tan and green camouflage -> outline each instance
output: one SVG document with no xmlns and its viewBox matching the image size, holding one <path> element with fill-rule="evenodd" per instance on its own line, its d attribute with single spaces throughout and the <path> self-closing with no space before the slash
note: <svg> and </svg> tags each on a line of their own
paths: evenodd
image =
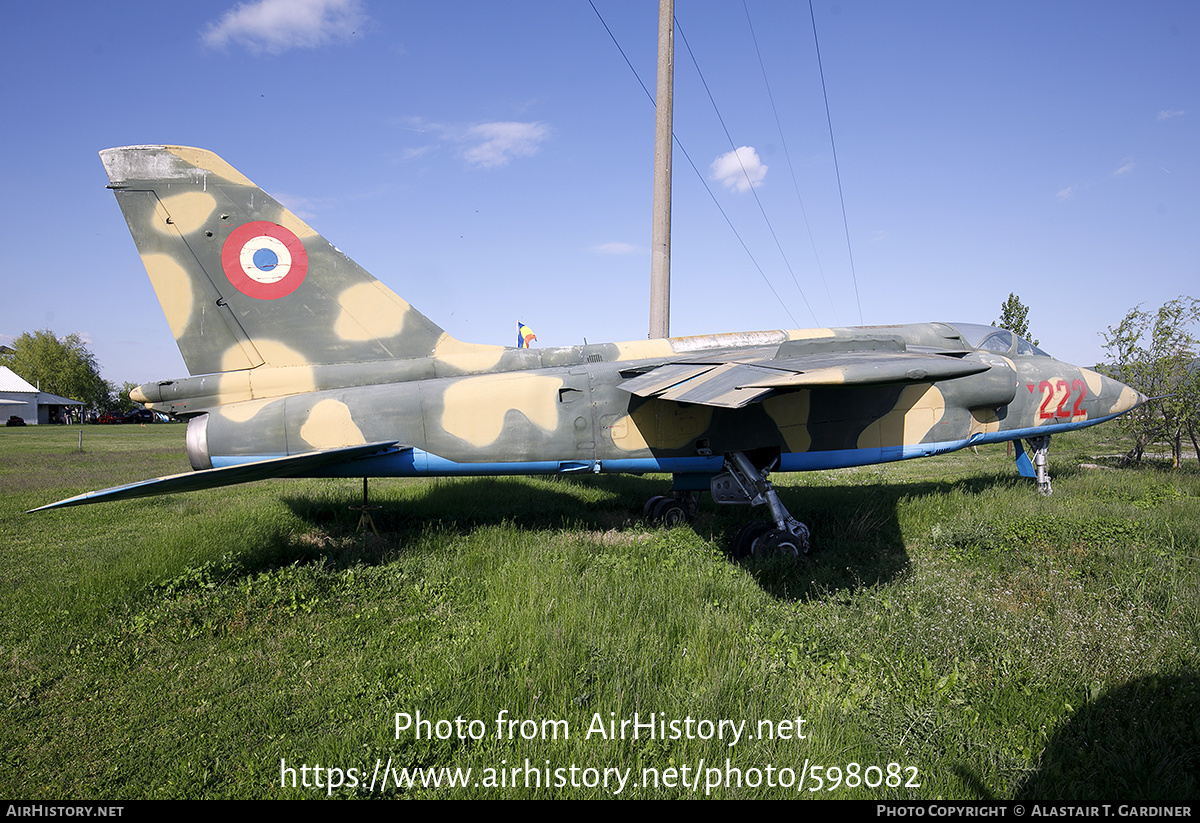
<svg viewBox="0 0 1200 823">
<path fill-rule="evenodd" d="M 979 443 L 1032 441 L 1042 469 L 1049 435 L 1111 419 L 1146 400 L 1138 392 L 1094 371 L 1059 362 L 1012 333 L 988 326 L 940 323 L 751 332 L 538 349 L 469 344 L 449 335 L 220 158 L 199 148 L 137 145 L 100 152 L 107 175 L 191 376 L 140 386 L 132 399 L 188 421 L 187 449 L 195 473 L 98 492 L 52 505 L 69 505 L 285 475 L 357 477 L 592 472 L 669 472 L 677 494 L 710 487 L 721 502 L 775 502 L 765 473 L 855 466 L 932 455 Z"/>
</svg>

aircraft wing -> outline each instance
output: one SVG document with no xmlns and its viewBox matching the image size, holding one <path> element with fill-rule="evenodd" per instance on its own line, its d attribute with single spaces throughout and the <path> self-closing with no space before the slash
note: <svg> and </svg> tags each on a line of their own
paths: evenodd
<svg viewBox="0 0 1200 823">
<path fill-rule="evenodd" d="M 669 362 L 626 380 L 618 387 L 635 395 L 726 408 L 740 408 L 774 393 L 825 386 L 897 384 L 943 380 L 975 374 L 990 369 L 986 364 L 949 355 L 902 351 L 854 351 L 850 352 L 829 352 L 720 362 L 697 359 Z"/>
<path fill-rule="evenodd" d="M 350 461 L 397 449 L 410 449 L 393 440 L 305 453 L 236 465 L 190 472 L 142 481 L 83 494 L 33 509 L 26 513 L 31 513 L 49 509 L 212 488 L 270 478 L 295 476 L 322 466 Z"/>
</svg>

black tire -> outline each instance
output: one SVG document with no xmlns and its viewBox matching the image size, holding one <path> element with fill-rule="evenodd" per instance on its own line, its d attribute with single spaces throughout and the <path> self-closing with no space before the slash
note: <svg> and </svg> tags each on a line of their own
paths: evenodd
<svg viewBox="0 0 1200 823">
<path fill-rule="evenodd" d="M 774 558 L 795 560 L 808 553 L 808 544 L 785 531 L 777 529 L 770 529 L 753 544 L 753 556 L 761 559 Z"/>
<path fill-rule="evenodd" d="M 745 524 L 739 531 L 732 542 L 732 557 L 739 559 L 751 556 L 756 541 L 763 535 L 772 529 L 772 524 L 766 521 L 756 520 Z"/>
<path fill-rule="evenodd" d="M 658 504 L 654 507 L 652 517 L 654 522 L 668 528 L 672 528 L 689 524 L 691 519 L 686 505 L 680 501 L 670 498 L 662 498 Z"/>
<path fill-rule="evenodd" d="M 656 495 L 647 500 L 643 507 L 642 518 L 652 523 L 656 522 L 654 515 L 655 510 L 660 503 L 667 498 L 660 495 Z"/>
</svg>

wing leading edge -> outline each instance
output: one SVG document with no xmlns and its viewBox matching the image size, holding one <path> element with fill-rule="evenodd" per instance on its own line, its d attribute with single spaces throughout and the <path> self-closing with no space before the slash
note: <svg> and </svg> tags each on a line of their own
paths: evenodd
<svg viewBox="0 0 1200 823">
<path fill-rule="evenodd" d="M 937 381 L 967 376 L 989 370 L 988 364 L 943 354 L 883 351 L 831 352 L 724 362 L 694 360 L 671 362 L 626 380 L 618 387 L 638 396 L 726 408 L 741 408 L 772 393 L 823 386 L 876 385 Z"/>
<path fill-rule="evenodd" d="M 294 477 L 323 466 L 351 461 L 390 451 L 411 448 L 394 441 L 385 441 L 305 453 L 236 465 L 177 474 L 86 493 L 33 509 L 29 513 L 64 507 L 212 488 L 271 478 Z"/>
</svg>

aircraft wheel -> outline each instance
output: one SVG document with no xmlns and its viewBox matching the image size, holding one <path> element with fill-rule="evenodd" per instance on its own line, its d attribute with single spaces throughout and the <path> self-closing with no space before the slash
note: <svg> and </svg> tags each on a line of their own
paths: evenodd
<svg viewBox="0 0 1200 823">
<path fill-rule="evenodd" d="M 807 554 L 809 549 L 808 542 L 785 531 L 778 529 L 771 529 L 755 541 L 752 548 L 753 555 L 757 558 L 797 559 L 800 555 Z"/>
<path fill-rule="evenodd" d="M 663 497 L 653 509 L 652 518 L 653 522 L 660 523 L 668 529 L 687 524 L 691 519 L 686 505 L 682 501 Z"/>
<path fill-rule="evenodd" d="M 756 520 L 748 523 L 741 528 L 735 537 L 732 544 L 732 553 L 734 558 L 744 558 L 750 556 L 754 551 L 755 543 L 766 533 L 772 530 L 772 524 L 766 521 Z"/>
<path fill-rule="evenodd" d="M 664 500 L 669 499 L 660 495 L 656 495 L 647 500 L 643 507 L 642 517 L 652 523 L 656 522 L 655 517 L 655 510 Z"/>
</svg>

